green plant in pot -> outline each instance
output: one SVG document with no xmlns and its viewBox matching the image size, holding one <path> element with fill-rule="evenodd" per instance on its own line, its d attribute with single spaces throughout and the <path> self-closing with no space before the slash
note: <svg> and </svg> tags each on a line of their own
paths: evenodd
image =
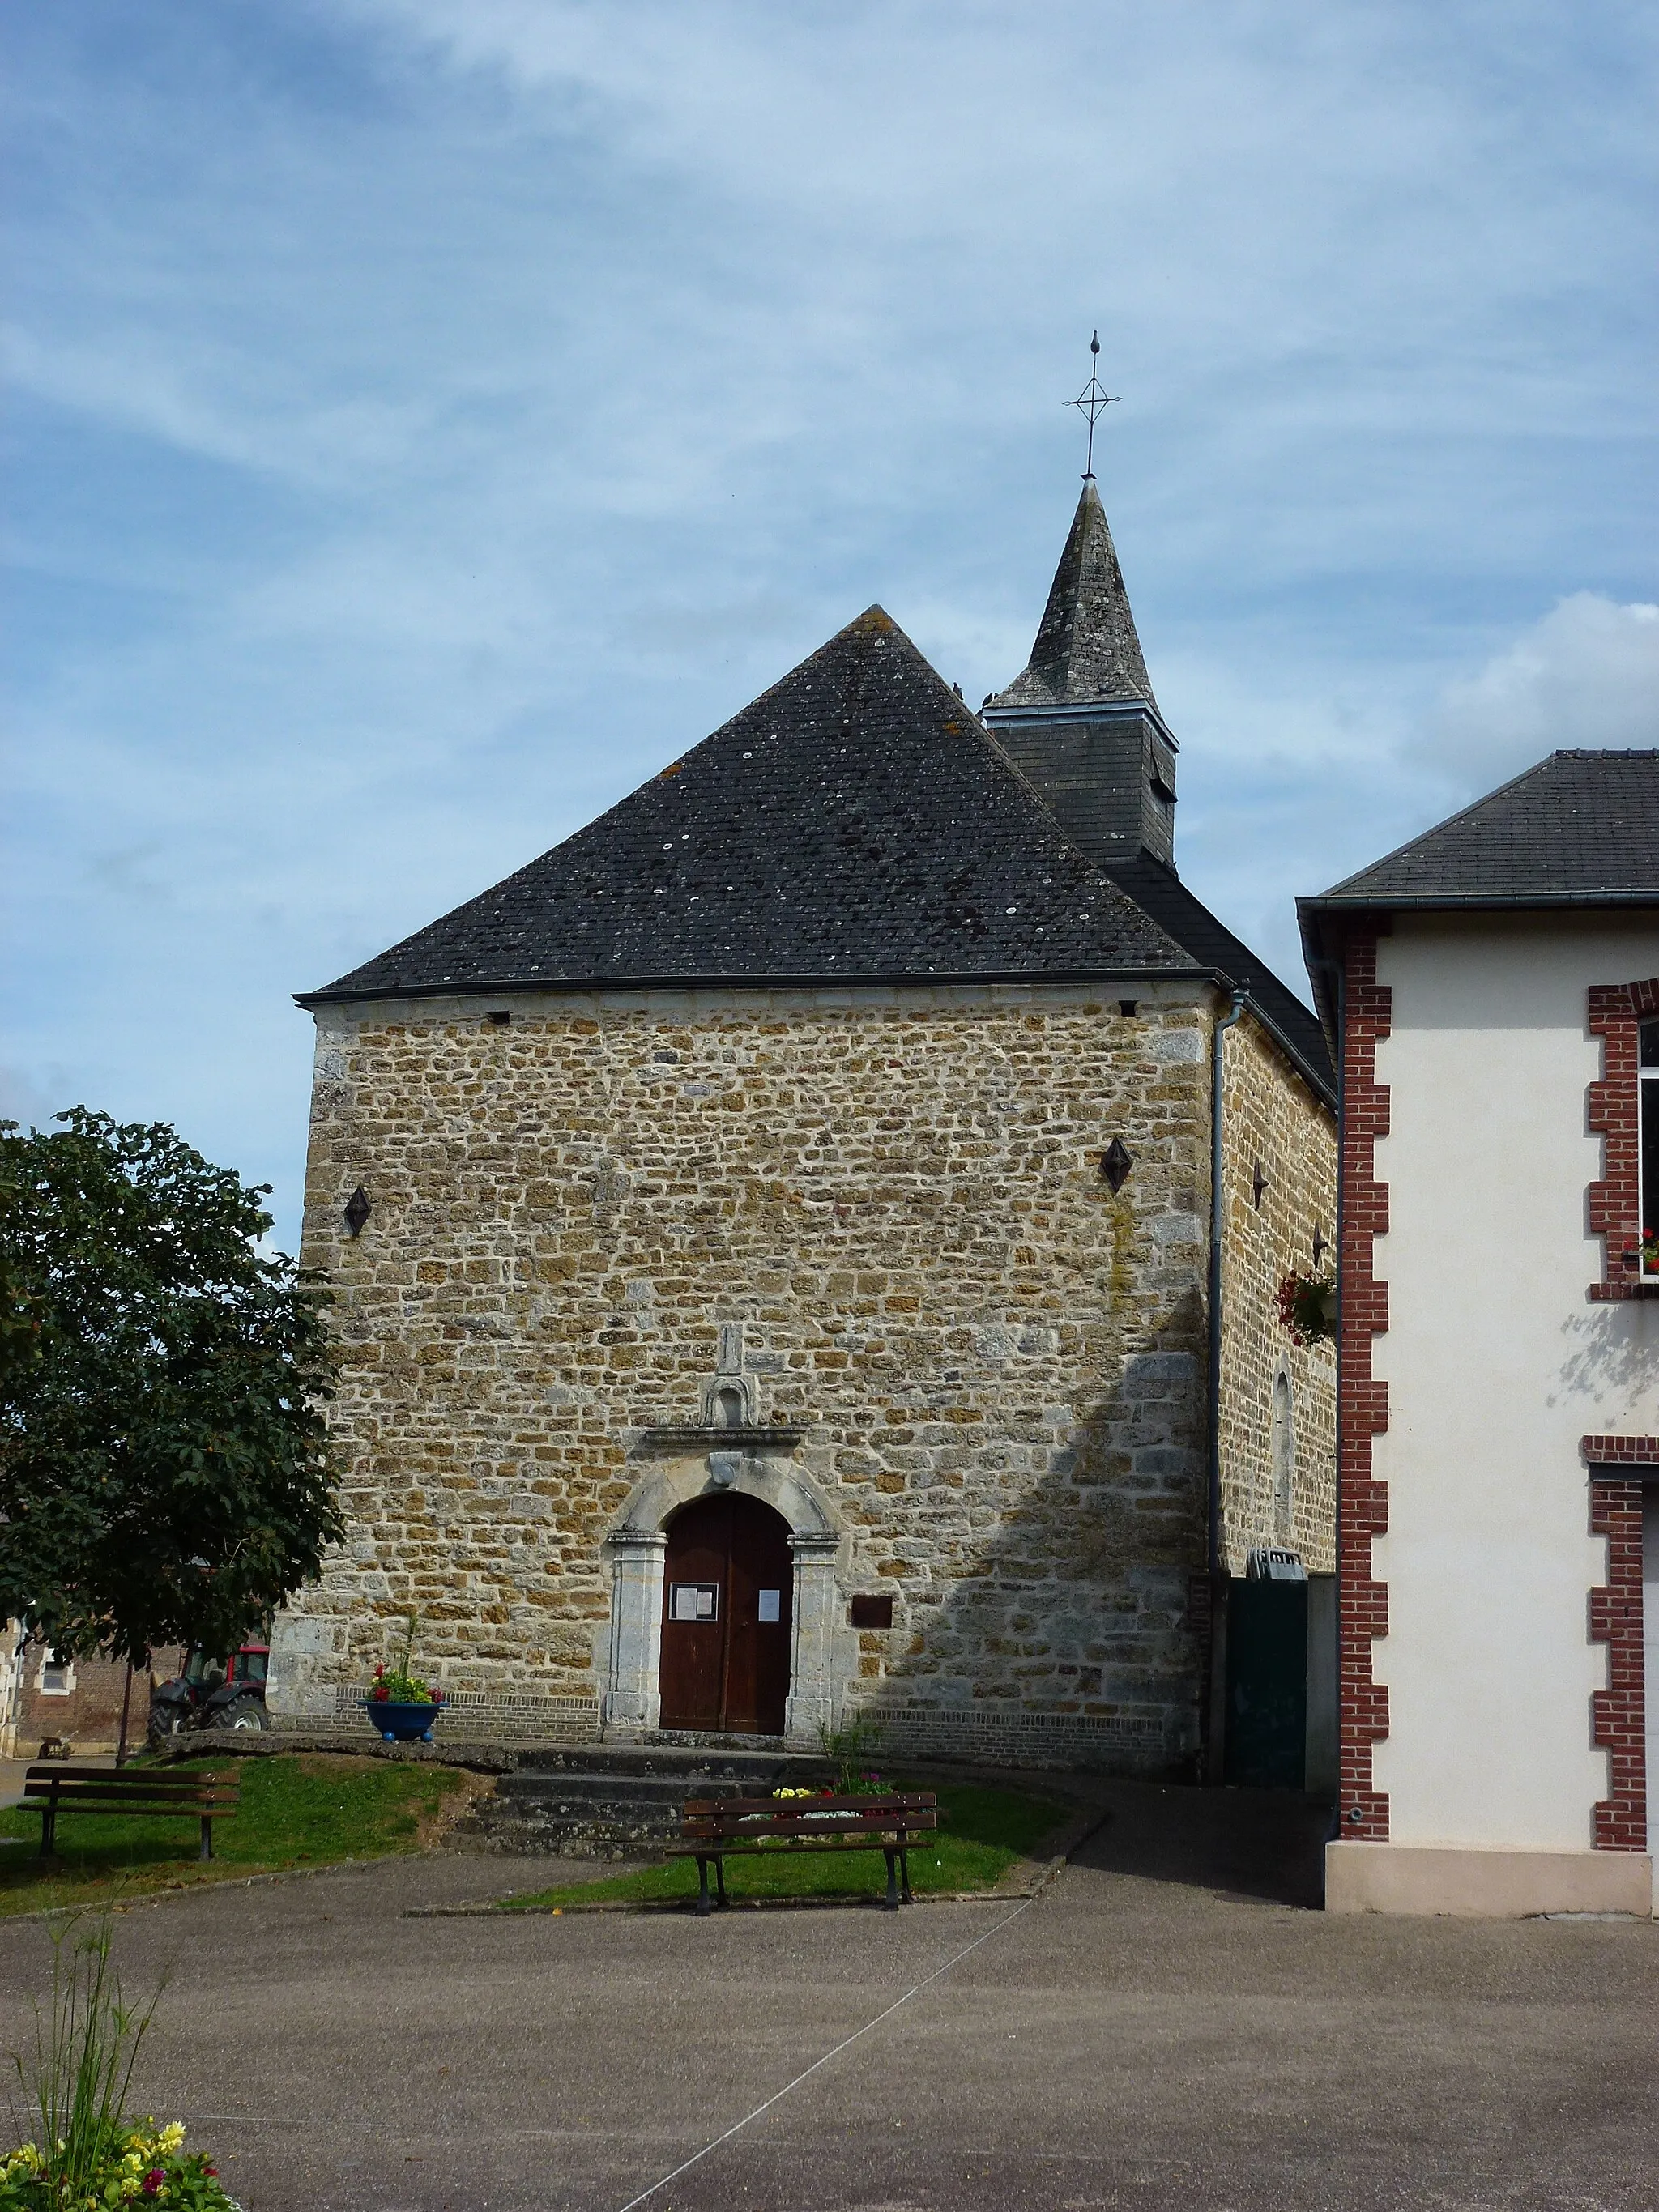
<svg viewBox="0 0 1659 2212">
<path fill-rule="evenodd" d="M 363 1705 L 372 1724 L 386 1741 L 430 1741 L 433 1725 L 444 1704 L 443 1694 L 410 1670 L 418 1616 L 412 1612 L 409 1617 L 404 1649 L 395 1666 L 377 1665 Z"/>
</svg>

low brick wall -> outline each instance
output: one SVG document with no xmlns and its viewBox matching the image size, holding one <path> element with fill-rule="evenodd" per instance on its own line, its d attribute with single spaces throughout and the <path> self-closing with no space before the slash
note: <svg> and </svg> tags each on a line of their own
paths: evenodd
<svg viewBox="0 0 1659 2212">
<path fill-rule="evenodd" d="M 517 1744 L 596 1741 L 600 1735 L 599 1704 L 595 1698 L 539 1696 L 532 1693 L 459 1692 L 446 1696 L 441 1724 L 447 1736 L 453 1734 L 469 1741 L 509 1741 Z M 335 1685 L 326 1703 L 314 1695 L 309 1702 L 315 1709 L 301 1713 L 271 1713 L 272 1730 L 285 1735 L 342 1732 L 367 1736 L 369 1731 L 360 1689 Z"/>
</svg>

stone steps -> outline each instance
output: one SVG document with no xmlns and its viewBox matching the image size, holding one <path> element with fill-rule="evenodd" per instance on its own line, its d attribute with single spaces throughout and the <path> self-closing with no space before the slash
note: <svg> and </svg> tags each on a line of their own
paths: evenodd
<svg viewBox="0 0 1659 2212">
<path fill-rule="evenodd" d="M 781 1751 L 729 1748 L 730 1738 L 700 1747 L 682 1739 L 672 1744 L 608 1747 L 591 1744 L 541 1747 L 519 1753 L 489 1797 L 480 1799 L 447 1838 L 453 1849 L 507 1853 L 619 1858 L 653 1855 L 677 1838 L 687 1798 L 720 1795 L 764 1795 L 781 1784 L 828 1778 L 823 1762 Z"/>
</svg>

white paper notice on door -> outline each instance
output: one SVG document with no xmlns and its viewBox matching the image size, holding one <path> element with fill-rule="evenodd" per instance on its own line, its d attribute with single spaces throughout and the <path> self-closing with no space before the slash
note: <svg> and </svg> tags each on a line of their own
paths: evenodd
<svg viewBox="0 0 1659 2212">
<path fill-rule="evenodd" d="M 763 1589 L 758 1591 L 758 1607 L 757 1619 L 760 1623 L 778 1623 L 781 1620 L 781 1590 Z"/>
<path fill-rule="evenodd" d="M 719 1584 L 671 1583 L 669 1592 L 668 1618 L 673 1622 L 713 1621 L 718 1619 Z"/>
</svg>

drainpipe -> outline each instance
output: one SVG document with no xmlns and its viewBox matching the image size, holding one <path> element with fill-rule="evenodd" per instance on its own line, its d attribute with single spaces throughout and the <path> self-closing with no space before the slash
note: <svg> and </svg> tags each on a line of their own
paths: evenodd
<svg viewBox="0 0 1659 2212">
<path fill-rule="evenodd" d="M 1225 1031 L 1240 1020 L 1247 1002 L 1246 993 L 1235 989 L 1229 1012 L 1215 1023 L 1212 1044 L 1212 1169 L 1208 1266 L 1208 1354 L 1207 1556 L 1210 1601 L 1209 1679 L 1201 1773 L 1208 1786 L 1220 1786 L 1224 1771 L 1226 1646 L 1229 1626 L 1221 1570 L 1221 1465 L 1219 1422 L 1222 1341 L 1222 1254 L 1224 1223 L 1223 1138 Z"/>
<path fill-rule="evenodd" d="M 1212 1171 L 1208 1266 L 1208 1567 L 1213 1583 L 1221 1573 L 1221 1463 L 1219 1424 L 1222 1347 L 1222 1255 L 1224 1218 L 1223 1162 L 1223 1128 L 1225 1031 L 1239 1021 L 1247 1005 L 1247 994 L 1235 989 L 1229 1012 L 1216 1022 L 1212 1036 Z"/>
</svg>

